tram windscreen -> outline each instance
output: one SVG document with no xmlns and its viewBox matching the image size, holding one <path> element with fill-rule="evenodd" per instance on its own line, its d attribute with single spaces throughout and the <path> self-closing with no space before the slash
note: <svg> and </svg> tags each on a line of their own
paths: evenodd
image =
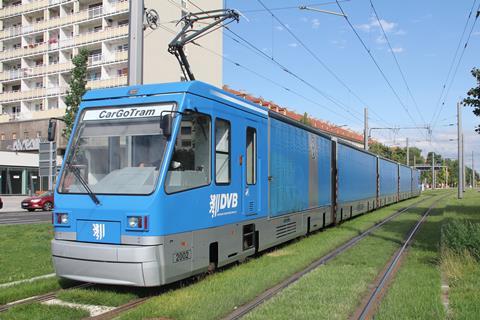
<svg viewBox="0 0 480 320">
<path fill-rule="evenodd" d="M 59 185 L 59 193 L 88 193 L 80 180 L 84 180 L 93 193 L 100 194 L 150 194 L 155 188 L 166 145 L 166 139 L 160 127 L 160 119 L 161 111 L 172 110 L 172 105 L 129 107 L 121 108 L 93 109 L 84 111 L 75 133 L 72 144 L 65 158 L 66 163 Z"/>
</svg>

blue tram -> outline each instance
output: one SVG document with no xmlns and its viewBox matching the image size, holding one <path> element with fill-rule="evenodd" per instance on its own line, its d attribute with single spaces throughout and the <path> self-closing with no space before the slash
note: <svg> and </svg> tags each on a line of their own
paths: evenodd
<svg viewBox="0 0 480 320">
<path fill-rule="evenodd" d="M 371 154 L 290 119 L 204 83 L 193 81 L 187 82 L 125 87 L 88 91 L 83 98 L 55 190 L 54 228 L 55 236 L 52 242 L 52 255 L 57 276 L 89 282 L 137 286 L 159 286 L 242 259 L 259 251 L 387 204 L 420 194 L 417 171 Z"/>
</svg>

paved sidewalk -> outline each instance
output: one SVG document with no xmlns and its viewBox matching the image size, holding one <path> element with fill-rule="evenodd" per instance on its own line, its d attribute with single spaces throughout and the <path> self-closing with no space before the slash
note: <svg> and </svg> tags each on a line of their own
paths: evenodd
<svg viewBox="0 0 480 320">
<path fill-rule="evenodd" d="M 3 207 L 4 208 L 0 209 L 0 214 L 10 212 L 27 211 L 23 209 L 21 207 L 21 201 L 29 196 L 1 196 L 1 198 L 3 202 Z"/>
</svg>

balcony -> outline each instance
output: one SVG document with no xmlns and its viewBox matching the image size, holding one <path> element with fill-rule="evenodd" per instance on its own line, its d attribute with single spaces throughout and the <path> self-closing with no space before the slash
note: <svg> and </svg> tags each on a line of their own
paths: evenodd
<svg viewBox="0 0 480 320">
<path fill-rule="evenodd" d="M 43 119 L 55 117 L 63 117 L 65 113 L 65 109 L 64 108 L 62 109 L 54 108 L 56 109 L 50 109 L 39 111 L 37 111 L 31 112 L 31 119 Z"/>
<path fill-rule="evenodd" d="M 104 30 L 100 31 L 81 34 L 73 38 L 75 46 L 108 39 L 110 38 L 114 38 L 128 35 L 129 29 L 128 24 L 127 26 L 115 27 L 111 28 L 107 28 Z M 62 42 L 59 43 L 62 45 Z"/>
<path fill-rule="evenodd" d="M 72 0 L 34 0 L 28 3 L 24 3 L 14 6 L 7 6 L 0 9 L 0 19 L 3 18 L 20 14 L 31 11 L 58 4 L 71 1 Z"/>
<path fill-rule="evenodd" d="M 93 89 L 104 88 L 122 86 L 127 85 L 127 77 L 126 75 L 124 76 L 107 79 L 101 80 L 94 80 L 88 81 L 86 85 L 88 89 Z"/>
<path fill-rule="evenodd" d="M 22 27 L 9 27 L 11 28 L 7 28 L 2 31 L 0 31 L 0 38 L 6 38 L 11 37 L 18 36 L 22 35 L 23 32 Z"/>
<path fill-rule="evenodd" d="M 121 50 L 123 51 L 119 51 L 115 52 L 115 61 L 121 61 L 128 60 L 128 50 Z"/>
<path fill-rule="evenodd" d="M 12 91 L 8 92 L 0 93 L 0 103 L 3 103 L 13 101 L 30 99 L 43 97 L 48 96 L 52 96 L 59 95 L 65 93 L 67 88 L 53 87 L 49 88 L 42 88 L 20 91 Z"/>
<path fill-rule="evenodd" d="M 30 68 L 24 68 L 15 70 L 11 70 L 0 72 L 0 81 L 6 81 L 13 80 L 21 78 L 37 76 L 54 73 L 67 71 L 73 69 L 73 64 L 70 60 L 69 62 L 38 66 Z M 117 51 L 114 56 L 108 59 L 101 54 L 91 55 L 88 60 L 88 66 L 94 66 L 106 63 L 125 61 L 128 60 L 128 53 L 127 49 L 122 51 Z"/>
<path fill-rule="evenodd" d="M 54 1 L 46 0 L 36 0 L 29 3 L 24 3 L 14 6 L 7 6 L 1 9 L 0 10 L 0 18 L 4 18 L 10 16 L 21 14 L 21 13 L 30 11 L 42 8 L 47 6 Z M 61 1 L 57 0 L 57 3 Z"/>
<path fill-rule="evenodd" d="M 48 50 L 49 46 L 47 43 L 39 43 L 35 44 L 32 44 L 28 46 L 26 46 L 22 48 L 6 50 L 0 52 L 0 60 L 10 59 L 32 54 L 40 53 Z"/>
<path fill-rule="evenodd" d="M 89 43 L 128 35 L 129 28 L 127 24 L 126 26 L 107 28 L 101 31 L 81 34 L 77 36 L 61 40 L 60 41 L 54 38 L 46 42 L 28 45 L 22 48 L 7 50 L 0 52 L 0 60 L 11 59 L 44 52 L 50 50 L 54 50 L 60 48 L 65 48 Z"/>
<path fill-rule="evenodd" d="M 66 62 L 66 63 L 46 65 L 43 65 L 30 68 L 24 68 L 16 70 L 5 71 L 0 73 L 0 81 L 14 80 L 19 78 L 37 76 L 41 75 L 54 73 L 69 70 L 73 68 L 72 62 Z"/>
<path fill-rule="evenodd" d="M 70 14 L 63 17 L 58 16 L 26 26 L 20 27 L 10 28 L 0 31 L 0 38 L 4 38 L 16 36 L 18 35 L 31 33 L 75 23 L 114 13 L 128 12 L 129 6 L 127 0 L 113 3 L 109 8 L 99 7 L 83 10 L 79 12 Z"/>
</svg>

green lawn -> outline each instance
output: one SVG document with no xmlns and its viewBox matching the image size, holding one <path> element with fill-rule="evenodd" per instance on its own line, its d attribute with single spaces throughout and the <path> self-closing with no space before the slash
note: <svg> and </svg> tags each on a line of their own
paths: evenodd
<svg viewBox="0 0 480 320">
<path fill-rule="evenodd" d="M 451 201 L 446 208 L 445 213 L 445 227 L 453 221 L 459 223 L 463 223 L 471 227 L 467 235 L 460 235 L 461 240 L 456 243 L 450 243 L 448 248 L 444 243 L 442 261 L 442 270 L 450 288 L 448 293 L 449 303 L 449 317 L 452 319 L 478 319 L 480 316 L 480 264 L 478 255 L 480 236 L 480 193 L 475 191 L 470 191 L 465 194 L 464 199 Z M 473 244 L 476 246 L 470 247 L 470 251 L 466 250 L 463 245 L 467 246 Z"/>
<path fill-rule="evenodd" d="M 144 295 L 148 290 L 143 288 L 121 287 L 96 285 L 92 287 L 64 291 L 59 293 L 58 298 L 65 301 L 83 304 L 87 304 L 109 306 L 119 306 Z"/>
<path fill-rule="evenodd" d="M 479 249 L 477 244 L 480 240 L 480 193 L 473 191 L 468 191 L 463 200 L 456 199 L 456 194 L 445 201 L 441 210 L 436 210 L 434 214 L 420 230 L 402 266 L 381 305 L 375 319 L 397 319 L 400 313 L 404 319 L 478 319 L 480 315 L 480 263 L 467 251 L 462 246 L 471 247 L 475 253 Z M 442 303 L 441 280 L 443 272 L 443 279 L 449 287 L 448 292 L 448 311 Z M 463 229 L 458 223 L 466 223 Z M 452 229 L 452 223 L 459 229 Z M 469 229 L 472 234 L 466 234 Z M 446 229 L 449 234 L 447 239 Z M 451 247 L 446 247 L 446 242 Z"/>
<path fill-rule="evenodd" d="M 53 237 L 53 227 L 49 224 L 32 224 L 28 225 L 9 225 L 0 227 L 0 284 L 34 277 L 54 272 L 51 260 L 50 241 Z"/>
<path fill-rule="evenodd" d="M 360 242 L 354 247 L 343 253 L 326 265 L 313 271 L 303 278 L 248 315 L 245 319 L 348 319 L 355 311 L 376 277 L 384 267 L 396 250 L 398 250 L 407 234 L 416 223 L 425 209 L 435 201 L 431 199 L 421 204 L 419 208 L 413 209 L 391 221 Z"/>
<path fill-rule="evenodd" d="M 242 305 L 269 288 L 285 279 L 292 274 L 304 268 L 309 264 L 369 227 L 401 208 L 418 201 L 418 199 L 412 199 L 359 217 L 341 225 L 293 242 L 278 249 L 251 260 L 247 263 L 241 264 L 216 273 L 200 281 L 182 288 L 176 288 L 152 299 L 139 307 L 122 315 L 120 319 L 136 319 L 162 317 L 177 319 L 215 319 L 227 314 L 237 306 Z M 341 280 L 348 281 L 349 274 L 345 272 L 340 276 Z M 368 250 L 377 250 L 374 246 Z"/>
<path fill-rule="evenodd" d="M 447 203 L 453 199 L 453 195 L 442 201 L 426 220 L 417 233 L 411 246 L 408 250 L 400 269 L 394 279 L 379 307 L 375 319 L 398 319 L 398 315 L 401 314 L 403 319 L 440 319 L 445 318 L 445 310 L 442 304 L 441 295 L 441 278 L 439 265 L 440 257 L 439 244 L 440 240 L 441 228 L 444 217 L 443 211 Z"/>
<path fill-rule="evenodd" d="M 31 303 L 33 304 L 24 305 L 13 308 L 1 314 L 1 320 L 33 320 L 31 319 L 39 320 L 57 320 L 70 319 L 68 320 L 82 319 L 89 316 L 88 312 L 84 310 L 72 308 L 61 306 L 48 306 L 37 303 Z"/>
</svg>

